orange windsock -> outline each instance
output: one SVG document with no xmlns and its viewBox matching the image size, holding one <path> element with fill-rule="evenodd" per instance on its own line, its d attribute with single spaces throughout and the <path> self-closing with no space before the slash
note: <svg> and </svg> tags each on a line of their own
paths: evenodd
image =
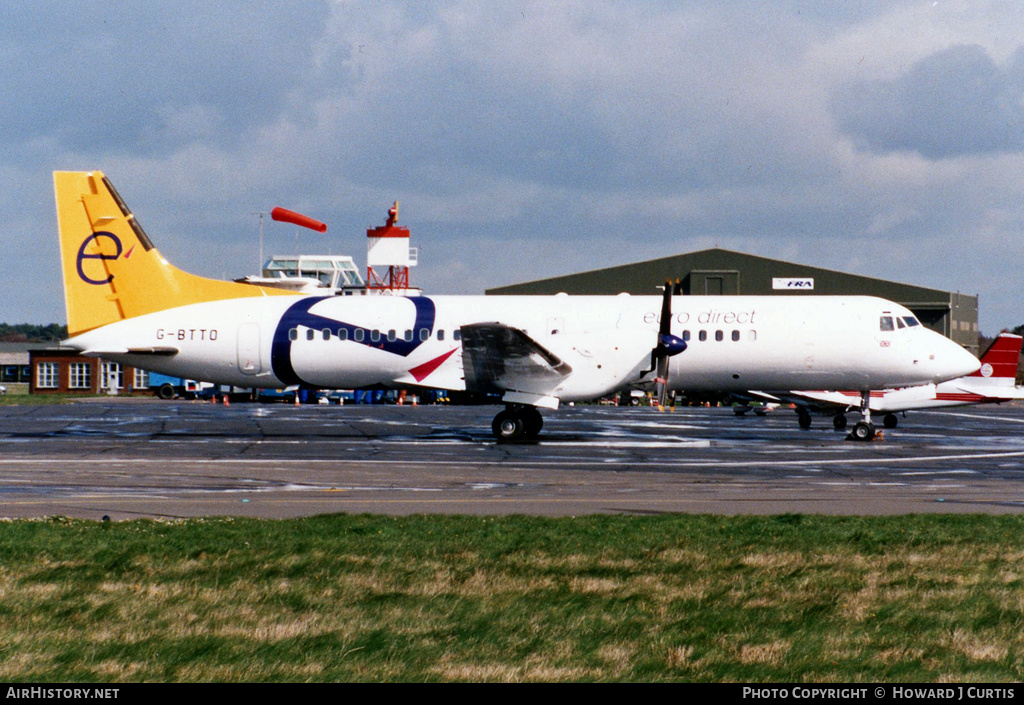
<svg viewBox="0 0 1024 705">
<path fill-rule="evenodd" d="M 275 207 L 271 212 L 271 218 L 276 221 L 292 223 L 304 227 L 323 233 L 328 229 L 326 224 L 296 212 L 279 207 Z"/>
</svg>

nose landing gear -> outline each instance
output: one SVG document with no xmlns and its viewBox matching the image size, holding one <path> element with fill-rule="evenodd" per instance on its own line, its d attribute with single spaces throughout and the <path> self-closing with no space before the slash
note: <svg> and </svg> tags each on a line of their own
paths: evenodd
<svg viewBox="0 0 1024 705">
<path fill-rule="evenodd" d="M 848 437 L 849 440 L 865 441 L 869 441 L 874 439 L 876 435 L 876 430 L 874 425 L 871 420 L 871 412 L 869 404 L 870 400 L 870 392 L 866 391 L 861 393 L 861 404 L 860 409 L 862 420 L 856 423 Z"/>
</svg>

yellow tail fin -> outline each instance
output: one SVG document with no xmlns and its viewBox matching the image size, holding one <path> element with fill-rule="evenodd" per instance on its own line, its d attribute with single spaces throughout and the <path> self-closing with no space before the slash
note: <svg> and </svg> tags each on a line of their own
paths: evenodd
<svg viewBox="0 0 1024 705">
<path fill-rule="evenodd" d="M 110 183 L 101 172 L 54 172 L 54 179 L 63 274 L 69 334 L 73 336 L 94 328 L 124 319 L 188 304 L 225 299 L 285 294 L 289 292 L 232 282 L 209 279 L 189 274 L 174 267 L 161 256 Z"/>
</svg>

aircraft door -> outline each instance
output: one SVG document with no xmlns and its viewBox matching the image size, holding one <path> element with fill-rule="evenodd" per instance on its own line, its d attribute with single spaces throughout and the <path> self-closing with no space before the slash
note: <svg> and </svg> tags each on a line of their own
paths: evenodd
<svg viewBox="0 0 1024 705">
<path fill-rule="evenodd" d="M 259 326 L 254 323 L 246 323 L 239 326 L 237 338 L 237 361 L 239 371 L 247 375 L 255 375 L 260 373 L 262 369 Z"/>
</svg>

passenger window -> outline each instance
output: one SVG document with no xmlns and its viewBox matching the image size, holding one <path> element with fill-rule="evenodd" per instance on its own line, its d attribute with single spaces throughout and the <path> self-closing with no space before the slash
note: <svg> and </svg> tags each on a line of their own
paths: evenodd
<svg viewBox="0 0 1024 705">
<path fill-rule="evenodd" d="M 684 330 L 682 335 L 682 339 L 685 341 L 689 341 L 691 337 L 690 331 L 688 330 Z"/>
<path fill-rule="evenodd" d="M 890 316 L 880 316 L 880 330 L 884 332 L 893 331 L 894 327 L 893 318 Z"/>
<path fill-rule="evenodd" d="M 731 336 L 733 341 L 739 341 L 740 339 L 740 331 L 736 330 L 733 330 Z"/>
<path fill-rule="evenodd" d="M 315 333 L 313 329 L 307 329 L 307 333 L 306 336 L 307 340 L 313 340 L 315 336 Z"/>
<path fill-rule="evenodd" d="M 338 331 L 338 336 L 339 340 L 344 341 L 348 339 L 348 331 L 344 328 L 340 328 Z"/>
<path fill-rule="evenodd" d="M 453 337 L 452 335 L 453 340 L 457 341 L 461 340 L 461 330 L 456 328 L 453 332 Z"/>
<path fill-rule="evenodd" d="M 444 330 L 440 329 L 437 332 L 437 339 L 438 341 L 442 341 L 445 339 L 445 335 Z"/>
<path fill-rule="evenodd" d="M 404 334 L 404 340 L 408 342 L 412 342 L 413 340 L 413 332 L 411 329 L 407 329 Z"/>
<path fill-rule="evenodd" d="M 364 330 L 360 328 L 356 328 L 353 334 L 354 341 L 358 342 L 362 342 L 364 339 Z"/>
<path fill-rule="evenodd" d="M 322 330 L 322 336 L 323 340 L 328 341 L 331 337 L 331 330 L 326 328 Z"/>
<path fill-rule="evenodd" d="M 723 341 L 724 337 L 724 335 L 723 331 L 719 330 L 715 332 L 715 339 L 718 343 L 719 342 Z"/>
<path fill-rule="evenodd" d="M 749 342 L 755 342 L 757 339 L 757 335 L 756 330 L 749 330 L 748 333 L 747 337 Z"/>
<path fill-rule="evenodd" d="M 702 329 L 699 333 L 698 337 L 701 342 L 703 342 L 707 340 L 707 331 L 703 330 Z"/>
<path fill-rule="evenodd" d="M 387 333 L 387 340 L 390 342 L 394 342 L 397 338 L 397 334 L 395 330 L 394 329 L 390 329 Z"/>
<path fill-rule="evenodd" d="M 430 333 L 429 329 L 425 328 L 421 328 L 419 331 L 419 337 L 420 341 L 425 341 L 429 339 Z"/>
<path fill-rule="evenodd" d="M 381 332 L 377 329 L 373 329 L 370 333 L 370 338 L 371 342 L 379 342 L 381 336 Z"/>
<path fill-rule="evenodd" d="M 298 338 L 298 332 L 297 328 L 290 328 L 288 335 L 290 341 L 296 341 Z"/>
</svg>

